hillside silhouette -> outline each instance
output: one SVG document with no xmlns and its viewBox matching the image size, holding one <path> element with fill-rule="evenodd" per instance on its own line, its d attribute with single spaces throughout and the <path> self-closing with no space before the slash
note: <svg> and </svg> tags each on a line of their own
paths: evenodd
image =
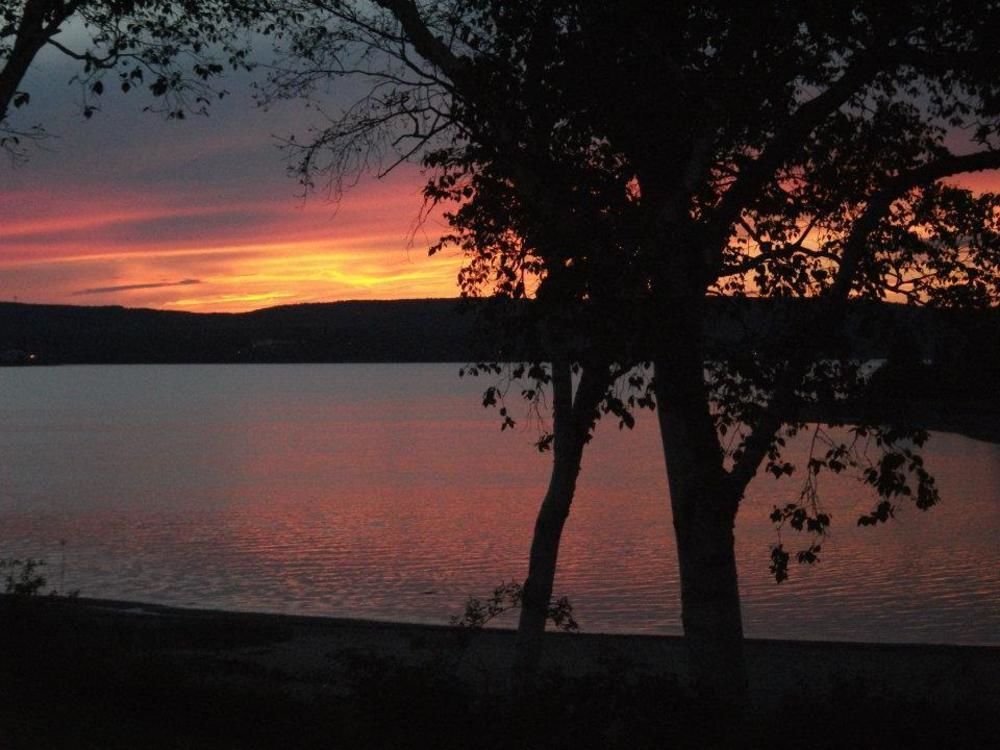
<svg viewBox="0 0 1000 750">
<path fill-rule="evenodd" d="M 151 364 L 213 363 L 464 362 L 476 359 L 506 359 L 498 344 L 475 323 L 484 301 L 443 298 L 381 301 L 351 301 L 277 306 L 244 313 L 196 313 L 113 306 L 76 306 L 0 302 L 0 361 L 4 364 Z M 980 375 L 992 375 L 1000 358 L 1000 311 L 943 311 L 901 305 L 856 305 L 847 326 L 847 346 L 854 357 L 938 362 L 978 370 Z M 806 302 L 719 299 L 708 322 L 709 355 L 724 357 L 779 332 Z M 536 351 L 522 351 L 523 356 L 544 354 Z"/>
<path fill-rule="evenodd" d="M 431 362 L 466 361 L 472 354 L 473 315 L 463 315 L 454 299 L 346 302 L 273 307 L 245 313 L 195 313 L 124 308 L 0 303 L 0 350 L 10 363 L 24 363 L 28 356 L 36 364 L 125 364 L 322 362 Z"/>
</svg>

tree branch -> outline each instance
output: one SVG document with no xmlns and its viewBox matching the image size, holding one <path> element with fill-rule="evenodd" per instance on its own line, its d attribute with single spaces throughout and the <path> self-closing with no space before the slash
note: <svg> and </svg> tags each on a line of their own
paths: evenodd
<svg viewBox="0 0 1000 750">
<path fill-rule="evenodd" d="M 1000 151 L 988 150 L 960 156 L 950 155 L 916 167 L 895 177 L 869 200 L 864 212 L 855 223 L 845 242 L 840 264 L 833 283 L 818 301 L 814 316 L 804 316 L 798 333 L 804 344 L 796 348 L 767 408 L 745 444 L 743 454 L 730 471 L 728 481 L 742 492 L 756 473 L 779 429 L 794 406 L 794 392 L 812 363 L 809 348 L 804 345 L 806 334 L 814 331 L 817 324 L 831 328 L 842 319 L 855 278 L 871 234 L 886 216 L 894 201 L 910 190 L 956 174 L 1000 168 Z"/>
<path fill-rule="evenodd" d="M 377 5 L 391 12 L 400 23 L 411 44 L 420 55 L 439 68 L 456 84 L 461 85 L 467 82 L 468 70 L 467 61 L 455 55 L 450 48 L 433 34 L 421 16 L 413 0 L 376 0 Z"/>
<path fill-rule="evenodd" d="M 882 60 L 871 53 L 863 53 L 823 92 L 799 107 L 789 118 L 786 126 L 774 136 L 758 157 L 742 169 L 715 209 L 706 239 L 709 247 L 721 247 L 730 230 L 751 197 L 759 192 L 762 187 L 822 121 L 846 103 L 879 73 L 883 70 Z"/>
</svg>

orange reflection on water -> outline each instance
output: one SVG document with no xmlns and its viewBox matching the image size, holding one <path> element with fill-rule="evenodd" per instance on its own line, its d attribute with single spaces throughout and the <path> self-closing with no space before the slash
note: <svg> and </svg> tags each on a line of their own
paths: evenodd
<svg viewBox="0 0 1000 750">
<path fill-rule="evenodd" d="M 460 611 L 467 595 L 485 595 L 500 581 L 523 578 L 535 513 L 546 484 L 549 458 L 534 451 L 531 431 L 500 432 L 496 416 L 479 407 L 479 382 L 458 379 L 452 365 L 69 368 L 0 371 L 1 437 L 7 493 L 1 500 L 0 546 L 22 556 L 57 556 L 57 539 L 67 538 L 67 586 L 90 594 L 194 605 L 439 622 Z M 791 580 L 778 587 L 767 573 L 769 547 L 775 540 L 768 511 L 799 492 L 795 480 L 758 478 L 739 515 L 737 537 L 747 635 L 759 637 L 993 643 L 1000 632 L 1000 554 L 993 538 L 999 521 L 1000 447 L 947 435 L 934 435 L 926 454 L 938 479 L 944 502 L 926 514 L 906 506 L 889 526 L 859 530 L 854 518 L 872 502 L 864 485 L 828 478 L 821 489 L 835 525 L 818 566 L 793 568 Z M 666 484 L 654 423 L 647 416 L 632 433 L 603 424 L 586 452 L 579 492 L 565 532 L 556 591 L 569 596 L 586 631 L 679 633 L 678 588 Z"/>
</svg>

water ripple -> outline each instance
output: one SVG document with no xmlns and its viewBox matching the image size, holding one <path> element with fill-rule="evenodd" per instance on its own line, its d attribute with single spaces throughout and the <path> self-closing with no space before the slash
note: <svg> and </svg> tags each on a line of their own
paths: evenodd
<svg viewBox="0 0 1000 750">
<path fill-rule="evenodd" d="M 46 557 L 52 585 L 94 596 L 144 599 L 169 604 L 439 622 L 461 611 L 466 596 L 485 596 L 501 581 L 523 578 L 534 514 L 545 487 L 548 458 L 534 452 L 528 433 L 501 433 L 476 404 L 476 386 L 455 384 L 448 366 L 407 369 L 358 366 L 272 369 L 192 368 L 131 368 L 63 368 L 26 372 L 0 382 L 1 554 Z M 791 580 L 777 586 L 767 572 L 769 549 L 776 539 L 766 512 L 796 492 L 795 482 L 761 479 L 753 485 L 738 519 L 738 560 L 747 635 L 764 637 L 1000 644 L 1000 448 L 949 435 L 935 435 L 926 452 L 945 501 L 927 514 L 905 507 L 896 522 L 877 529 L 858 529 L 852 519 L 872 502 L 857 482 L 837 484 L 833 531 L 817 566 L 793 567 Z M 662 463 L 652 422 L 643 420 L 631 434 L 601 427 L 588 451 L 562 548 L 556 594 L 569 594 L 583 628 L 593 632 L 680 633 L 678 580 Z M 185 398 L 158 398 L 149 383 Z"/>
</svg>

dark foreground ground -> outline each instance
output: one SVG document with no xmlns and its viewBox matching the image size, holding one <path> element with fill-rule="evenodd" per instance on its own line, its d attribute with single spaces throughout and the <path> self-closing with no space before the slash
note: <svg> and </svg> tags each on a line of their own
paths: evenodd
<svg viewBox="0 0 1000 750">
<path fill-rule="evenodd" d="M 547 645 L 546 675 L 535 694 L 516 702 L 505 691 L 504 668 L 513 641 L 511 633 L 360 621 L 185 610 L 118 602 L 0 596 L 0 748 L 474 748 L 611 748 L 730 747 L 769 748 L 996 747 L 1000 733 L 1000 648 L 748 641 L 753 699 L 741 716 L 683 688 L 684 660 L 679 639 L 663 637 L 552 634 Z"/>
</svg>

